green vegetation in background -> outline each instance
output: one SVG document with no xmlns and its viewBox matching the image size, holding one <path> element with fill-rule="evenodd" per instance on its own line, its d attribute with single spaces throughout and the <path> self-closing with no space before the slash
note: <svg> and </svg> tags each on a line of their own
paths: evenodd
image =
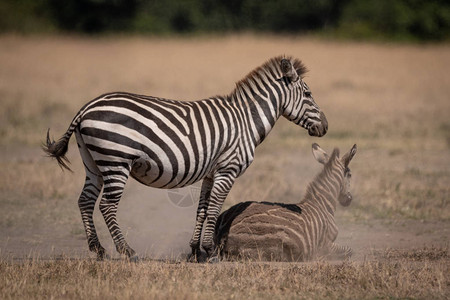
<svg viewBox="0 0 450 300">
<path fill-rule="evenodd" d="M 48 6 L 48 0 L 0 0 L 0 32 L 11 32 L 30 33 L 49 32 L 53 32 L 56 30 L 54 21 Z"/>
<path fill-rule="evenodd" d="M 450 36 L 450 6 L 448 1 L 435 0 L 431 1 L 413 0 L 403 0 L 399 1 L 383 0 L 372 0 L 368 1 L 358 0 L 350 0 L 342 11 L 337 29 L 340 34 L 351 38 L 382 37 L 399 40 L 448 40 Z"/>
<path fill-rule="evenodd" d="M 208 33 L 245 31 L 299 33 L 319 33 L 353 39 L 380 39 L 437 41 L 448 40 L 450 35 L 450 3 L 444 0 L 322 0 L 280 0 L 276 1 L 262 0 L 169 0 L 163 1 L 143 0 L 3 0 L 0 3 L 0 32 L 34 33 L 39 32 L 113 33 L 118 32 L 151 34 Z"/>
</svg>

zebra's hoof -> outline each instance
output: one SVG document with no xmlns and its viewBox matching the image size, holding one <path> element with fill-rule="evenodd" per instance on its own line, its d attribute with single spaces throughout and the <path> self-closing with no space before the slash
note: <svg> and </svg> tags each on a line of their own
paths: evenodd
<svg viewBox="0 0 450 300">
<path fill-rule="evenodd" d="M 207 262 L 212 264 L 219 263 L 219 261 L 220 261 L 218 256 L 216 255 L 214 256 L 212 256 L 207 259 Z"/>
<path fill-rule="evenodd" d="M 203 263 L 207 261 L 207 257 L 205 252 L 199 250 L 190 254 L 187 258 L 187 262 L 196 263 Z"/>
<path fill-rule="evenodd" d="M 103 252 L 101 253 L 97 253 L 97 261 L 102 261 L 111 259 L 110 258 L 110 257 L 107 253 Z"/>
<path fill-rule="evenodd" d="M 197 263 L 198 262 L 198 258 L 201 252 L 199 248 L 195 246 L 191 248 L 193 249 L 192 250 L 191 252 L 187 257 L 187 262 L 193 263 Z"/>
<path fill-rule="evenodd" d="M 197 255 L 190 253 L 192 254 L 189 254 L 187 258 L 187 262 L 192 263 L 196 263 L 198 262 L 197 257 Z"/>
<path fill-rule="evenodd" d="M 136 255 L 134 255 L 128 258 L 128 260 L 129 262 L 136 263 L 140 262 L 140 260 L 138 256 Z"/>
</svg>

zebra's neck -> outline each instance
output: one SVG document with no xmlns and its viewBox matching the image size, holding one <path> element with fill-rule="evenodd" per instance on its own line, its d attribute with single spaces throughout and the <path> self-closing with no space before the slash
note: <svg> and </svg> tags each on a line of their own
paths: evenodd
<svg viewBox="0 0 450 300">
<path fill-rule="evenodd" d="M 314 180 L 308 186 L 305 196 L 301 202 L 302 203 L 306 202 L 324 209 L 328 212 L 333 215 L 336 209 L 338 196 L 339 196 L 344 175 L 344 167 L 337 157 L 332 157 L 328 163 L 325 166 L 322 172 L 318 174 Z"/>
<path fill-rule="evenodd" d="M 281 99 L 282 95 L 279 94 L 281 88 L 277 83 L 272 74 L 263 74 L 255 73 L 238 83 L 236 88 L 230 96 L 233 102 L 237 105 L 243 116 L 244 127 L 248 129 L 250 141 L 255 147 L 263 141 L 272 129 L 281 115 Z"/>
</svg>

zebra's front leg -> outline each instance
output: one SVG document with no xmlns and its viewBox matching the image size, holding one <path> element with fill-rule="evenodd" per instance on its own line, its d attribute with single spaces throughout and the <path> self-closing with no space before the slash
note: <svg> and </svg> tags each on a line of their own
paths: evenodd
<svg viewBox="0 0 450 300">
<path fill-rule="evenodd" d="M 189 261 L 194 262 L 198 262 L 201 254 L 200 247 L 200 239 L 204 222 L 206 218 L 206 212 L 212 187 L 213 187 L 213 178 L 206 177 L 203 181 L 201 189 L 200 198 L 197 211 L 196 218 L 196 222 L 194 230 L 193 235 L 190 241 L 190 246 L 192 250 L 191 254 L 188 259 Z"/>
<path fill-rule="evenodd" d="M 214 242 L 213 237 L 217 220 L 221 210 L 223 204 L 235 180 L 235 178 L 230 175 L 230 173 L 226 173 L 214 175 L 214 182 L 211 191 L 206 212 L 206 224 L 202 244 L 203 249 L 206 251 L 207 257 L 208 262 L 218 262 L 218 250 Z"/>
<path fill-rule="evenodd" d="M 122 176 L 117 178 L 104 178 L 105 185 L 103 191 L 103 196 L 100 202 L 99 207 L 102 214 L 109 230 L 117 250 L 121 254 L 125 255 L 131 260 L 138 260 L 135 251 L 127 244 L 119 226 L 116 218 L 119 201 L 120 201 L 127 178 L 122 178 Z"/>
</svg>

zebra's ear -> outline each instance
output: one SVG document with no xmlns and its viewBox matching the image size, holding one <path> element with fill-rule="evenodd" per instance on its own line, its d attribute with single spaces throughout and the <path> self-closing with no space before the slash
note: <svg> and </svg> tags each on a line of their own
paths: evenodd
<svg viewBox="0 0 450 300">
<path fill-rule="evenodd" d="M 293 66 L 290 60 L 286 59 L 282 59 L 281 62 L 281 69 L 284 76 L 288 78 L 291 82 L 294 82 L 298 80 L 299 78 L 299 76 L 296 70 Z"/>
<path fill-rule="evenodd" d="M 329 155 L 316 143 L 315 143 L 313 144 L 312 145 L 312 152 L 314 157 L 318 162 L 322 164 L 326 164 L 327 163 L 329 159 Z"/>
<path fill-rule="evenodd" d="M 357 145 L 355 143 L 352 148 L 342 157 L 342 161 L 343 161 L 345 167 L 348 167 L 349 164 L 352 159 L 356 153 L 357 149 Z"/>
</svg>

